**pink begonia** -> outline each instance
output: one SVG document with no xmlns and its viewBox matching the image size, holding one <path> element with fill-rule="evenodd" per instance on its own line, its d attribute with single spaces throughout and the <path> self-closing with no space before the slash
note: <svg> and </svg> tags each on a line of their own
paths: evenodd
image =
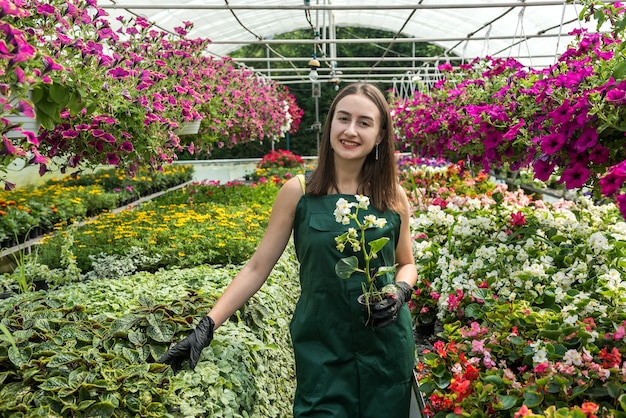
<svg viewBox="0 0 626 418">
<path fill-rule="evenodd" d="M 545 373 L 549 368 L 549 364 L 546 360 L 546 362 L 540 363 L 535 366 L 534 371 L 535 373 L 540 374 Z"/>
<path fill-rule="evenodd" d="M 613 339 L 617 341 L 624 339 L 624 338 L 626 335 L 626 331 L 624 325 L 620 325 L 617 329 L 615 333 L 613 335 Z"/>
<path fill-rule="evenodd" d="M 485 348 L 484 346 L 485 340 L 472 340 L 471 344 L 472 346 L 471 352 L 474 353 L 481 354 L 485 352 Z"/>
</svg>

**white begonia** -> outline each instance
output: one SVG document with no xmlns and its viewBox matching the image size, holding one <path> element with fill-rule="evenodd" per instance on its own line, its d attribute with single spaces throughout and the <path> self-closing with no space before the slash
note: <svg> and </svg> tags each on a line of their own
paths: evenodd
<svg viewBox="0 0 626 418">
<path fill-rule="evenodd" d="M 375 226 L 376 222 L 376 218 L 377 219 L 375 215 L 369 214 L 364 217 L 364 226 L 367 228 L 371 228 L 369 227 Z"/>
<path fill-rule="evenodd" d="M 615 235 L 620 235 L 615 237 L 616 239 L 625 240 L 626 240 L 626 222 L 621 221 L 608 226 L 608 231 Z"/>
<path fill-rule="evenodd" d="M 598 231 L 590 235 L 588 239 L 587 238 L 587 243 L 591 248 L 594 253 L 597 254 L 604 252 L 611 249 L 613 247 L 609 243 L 607 238 L 602 232 Z"/>
<path fill-rule="evenodd" d="M 528 253 L 526 251 L 522 250 L 519 250 L 515 256 L 515 258 L 516 260 L 523 263 L 529 259 Z"/>
<path fill-rule="evenodd" d="M 478 271 L 484 268 L 484 263 L 483 259 L 477 257 L 473 259 L 469 269 L 470 273 L 473 273 Z"/>
<path fill-rule="evenodd" d="M 547 352 L 545 348 L 540 348 L 542 349 L 537 350 L 534 355 L 533 357 L 533 361 L 536 365 L 537 364 L 543 363 L 547 361 Z"/>
<path fill-rule="evenodd" d="M 570 349 L 564 354 L 563 359 L 565 363 L 565 364 L 570 365 L 581 366 L 583 363 L 582 356 L 578 351 L 574 349 Z"/>
<path fill-rule="evenodd" d="M 623 288 L 625 284 L 622 278 L 620 272 L 612 268 L 609 272 L 598 278 L 606 281 L 606 287 L 610 290 L 616 292 Z"/>
<path fill-rule="evenodd" d="M 432 252 L 426 251 L 426 250 L 430 248 L 431 244 L 431 243 L 425 240 L 421 241 L 418 241 L 414 240 L 413 243 L 413 251 L 416 259 L 418 260 L 424 258 L 430 258 L 431 255 L 432 257 Z"/>
<path fill-rule="evenodd" d="M 370 200 L 368 196 L 360 195 L 355 195 L 355 197 L 357 200 L 357 207 L 361 209 L 366 209 L 369 207 L 370 201 Z"/>
<path fill-rule="evenodd" d="M 379 228 L 380 228 L 384 227 L 387 223 L 387 222 L 386 218 L 377 218 L 375 222 L 375 226 Z"/>
<path fill-rule="evenodd" d="M 525 271 L 534 276 L 535 277 L 542 278 L 540 277 L 545 277 L 546 275 L 543 265 L 542 265 L 538 263 L 532 263 Z"/>
<path fill-rule="evenodd" d="M 527 238 L 523 245 L 525 249 L 534 249 L 536 246 L 536 244 L 534 240 L 530 237 L 528 238 Z"/>
<path fill-rule="evenodd" d="M 578 319 L 578 315 L 575 314 L 571 315 L 565 315 L 564 313 L 563 317 L 563 321 L 565 324 L 574 325 L 577 323 Z"/>
<path fill-rule="evenodd" d="M 348 202 L 345 198 L 339 198 L 336 203 L 336 207 L 333 213 L 335 217 L 336 222 L 346 225 L 350 223 L 348 216 L 351 212 L 351 207 L 352 209 L 353 204 Z"/>
</svg>

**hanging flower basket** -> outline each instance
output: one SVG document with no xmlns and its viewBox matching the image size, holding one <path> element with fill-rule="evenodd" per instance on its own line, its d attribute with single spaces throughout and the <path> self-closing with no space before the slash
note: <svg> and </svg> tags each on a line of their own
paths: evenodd
<svg viewBox="0 0 626 418">
<path fill-rule="evenodd" d="M 2 117 L 9 120 L 11 125 L 21 125 L 22 131 L 14 128 L 4 134 L 9 138 L 19 138 L 24 136 L 23 131 L 30 131 L 36 133 L 38 132 L 40 125 L 36 119 L 28 116 L 22 112 L 18 114 L 3 115 Z M 12 98 L 14 97 L 9 97 L 9 102 L 12 107 L 17 107 L 18 99 Z M 29 92 L 28 99 L 31 100 L 31 92 Z M 2 94 L 0 94 L 0 98 L 6 98 Z"/>
<path fill-rule="evenodd" d="M 189 122 L 185 122 L 181 124 L 179 128 L 176 130 L 176 134 L 179 135 L 186 135 L 197 134 L 199 131 L 200 126 L 202 119 L 197 119 L 199 120 L 194 120 Z"/>
<path fill-rule="evenodd" d="M 38 132 L 40 126 L 36 119 L 21 114 L 17 115 L 10 115 L 5 117 L 10 120 L 11 124 L 21 124 L 22 131 L 30 131 L 36 133 Z M 12 129 L 5 134 L 9 138 L 14 138 L 23 137 L 24 135 L 22 132 L 16 129 Z"/>
</svg>

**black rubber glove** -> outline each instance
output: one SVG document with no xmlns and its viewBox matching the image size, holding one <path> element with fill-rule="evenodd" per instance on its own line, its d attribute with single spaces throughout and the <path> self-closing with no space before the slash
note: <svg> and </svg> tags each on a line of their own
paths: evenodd
<svg viewBox="0 0 626 418">
<path fill-rule="evenodd" d="M 189 365 L 192 370 L 195 369 L 201 353 L 204 348 L 209 345 L 213 338 L 215 323 L 209 316 L 205 316 L 194 330 L 184 339 L 169 349 L 162 357 L 157 360 L 158 363 L 164 363 L 170 365 L 175 374 L 182 369 L 182 364 L 185 360 L 189 360 Z"/>
<path fill-rule="evenodd" d="M 385 299 L 373 305 L 371 315 L 373 325 L 380 328 L 387 326 L 396 320 L 401 307 L 405 303 L 409 301 L 413 293 L 413 289 L 407 282 L 400 281 L 390 286 L 386 286 L 383 290 L 387 291 Z"/>
</svg>

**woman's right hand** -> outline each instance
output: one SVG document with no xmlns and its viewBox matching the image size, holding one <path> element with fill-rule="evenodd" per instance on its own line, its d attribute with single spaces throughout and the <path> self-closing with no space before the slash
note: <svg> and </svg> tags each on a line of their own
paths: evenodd
<svg viewBox="0 0 626 418">
<path fill-rule="evenodd" d="M 175 374 L 182 369 L 182 363 L 188 359 L 191 370 L 195 369 L 201 353 L 204 348 L 209 345 L 213 338 L 215 324 L 211 317 L 205 316 L 194 330 L 184 339 L 172 347 L 161 357 L 156 362 L 170 365 Z"/>
</svg>

